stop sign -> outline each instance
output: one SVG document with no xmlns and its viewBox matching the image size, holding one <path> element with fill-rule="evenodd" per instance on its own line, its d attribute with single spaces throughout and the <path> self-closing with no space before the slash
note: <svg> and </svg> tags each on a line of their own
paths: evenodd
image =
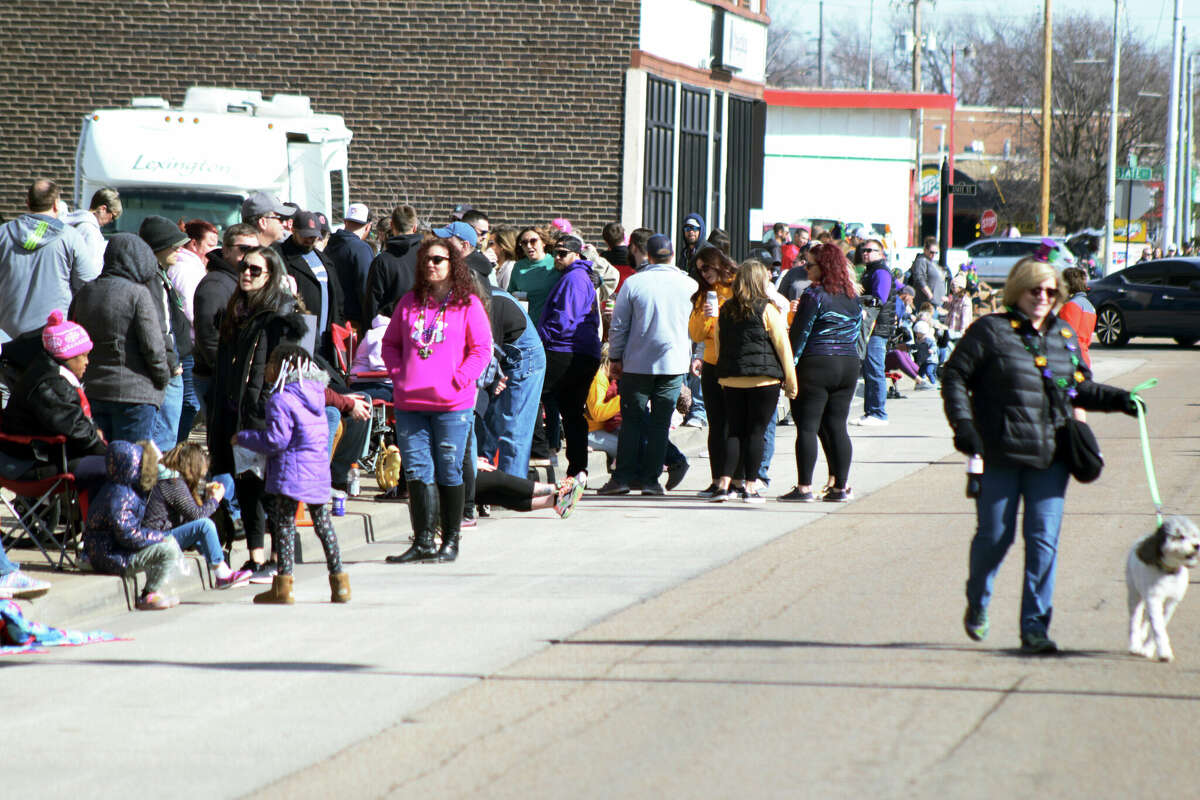
<svg viewBox="0 0 1200 800">
<path fill-rule="evenodd" d="M 987 209 L 982 214 L 980 220 L 980 229 L 982 234 L 988 236 L 993 235 L 997 229 L 998 221 L 998 217 L 995 211 L 991 209 Z"/>
</svg>

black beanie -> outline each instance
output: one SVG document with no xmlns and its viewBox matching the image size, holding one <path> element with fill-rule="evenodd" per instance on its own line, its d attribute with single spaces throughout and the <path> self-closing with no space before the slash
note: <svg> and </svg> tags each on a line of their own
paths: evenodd
<svg viewBox="0 0 1200 800">
<path fill-rule="evenodd" d="M 157 252 L 181 246 L 189 241 L 189 237 L 175 224 L 165 217 L 153 215 L 145 218 L 140 226 L 138 236 L 150 246 L 152 251 Z"/>
</svg>

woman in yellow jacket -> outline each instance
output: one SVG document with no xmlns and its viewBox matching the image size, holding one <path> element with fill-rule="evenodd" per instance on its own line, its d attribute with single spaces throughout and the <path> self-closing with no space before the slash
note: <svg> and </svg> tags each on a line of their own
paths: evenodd
<svg viewBox="0 0 1200 800">
<path fill-rule="evenodd" d="M 621 424 L 620 409 L 620 400 L 616 383 L 610 383 L 608 375 L 607 343 L 602 346 L 602 358 L 600 367 L 593 378 L 585 403 L 585 416 L 588 426 L 588 443 L 593 450 L 602 451 L 607 455 L 608 471 L 612 472 L 617 450 L 618 433 Z"/>
<path fill-rule="evenodd" d="M 693 341 L 704 345 L 702 362 L 700 366 L 701 390 L 704 399 L 708 422 L 707 446 L 710 460 L 711 478 L 710 486 L 699 493 L 699 497 L 710 498 L 716 495 L 720 476 L 730 474 L 735 465 L 725 465 L 728 432 L 727 417 L 723 392 L 718 382 L 716 370 L 717 357 L 716 324 L 720 306 L 732 296 L 732 285 L 738 266 L 720 249 L 709 246 L 701 249 L 693 259 L 699 287 L 692 297 L 693 309 L 689 321 L 689 333 Z M 715 293 L 716 304 L 710 302 L 709 293 Z"/>
</svg>

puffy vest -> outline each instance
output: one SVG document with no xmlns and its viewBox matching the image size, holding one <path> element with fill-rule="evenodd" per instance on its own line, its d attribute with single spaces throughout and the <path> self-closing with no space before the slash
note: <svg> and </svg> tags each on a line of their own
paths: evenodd
<svg viewBox="0 0 1200 800">
<path fill-rule="evenodd" d="M 896 280 L 892 278 L 890 282 L 891 286 L 888 298 L 883 303 L 871 334 L 873 336 L 879 336 L 889 339 L 896 329 L 898 319 L 896 311 L 896 300 L 898 293 Z M 885 260 L 871 266 L 864 272 L 863 281 L 873 272 L 881 269 L 890 272 Z"/>
<path fill-rule="evenodd" d="M 755 302 L 753 313 L 742 319 L 735 319 L 732 313 L 735 303 L 729 300 L 723 304 L 719 316 L 719 355 L 716 367 L 718 378 L 750 376 L 766 376 L 782 381 L 784 377 L 777 353 L 763 322 L 763 313 L 769 301 L 764 299 Z"/>
</svg>

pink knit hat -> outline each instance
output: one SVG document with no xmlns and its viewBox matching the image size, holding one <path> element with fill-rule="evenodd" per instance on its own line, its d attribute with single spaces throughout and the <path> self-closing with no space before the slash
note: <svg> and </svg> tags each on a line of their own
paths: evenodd
<svg viewBox="0 0 1200 800">
<path fill-rule="evenodd" d="M 87 332 L 82 326 L 66 320 L 62 311 L 54 310 L 48 318 L 48 323 L 42 333 L 42 341 L 44 349 L 57 360 L 66 360 L 93 350 L 93 344 Z"/>
<path fill-rule="evenodd" d="M 571 222 L 565 217 L 558 217 L 551 220 L 550 225 L 555 229 L 564 234 L 569 234 L 573 232 L 573 227 Z"/>
</svg>

